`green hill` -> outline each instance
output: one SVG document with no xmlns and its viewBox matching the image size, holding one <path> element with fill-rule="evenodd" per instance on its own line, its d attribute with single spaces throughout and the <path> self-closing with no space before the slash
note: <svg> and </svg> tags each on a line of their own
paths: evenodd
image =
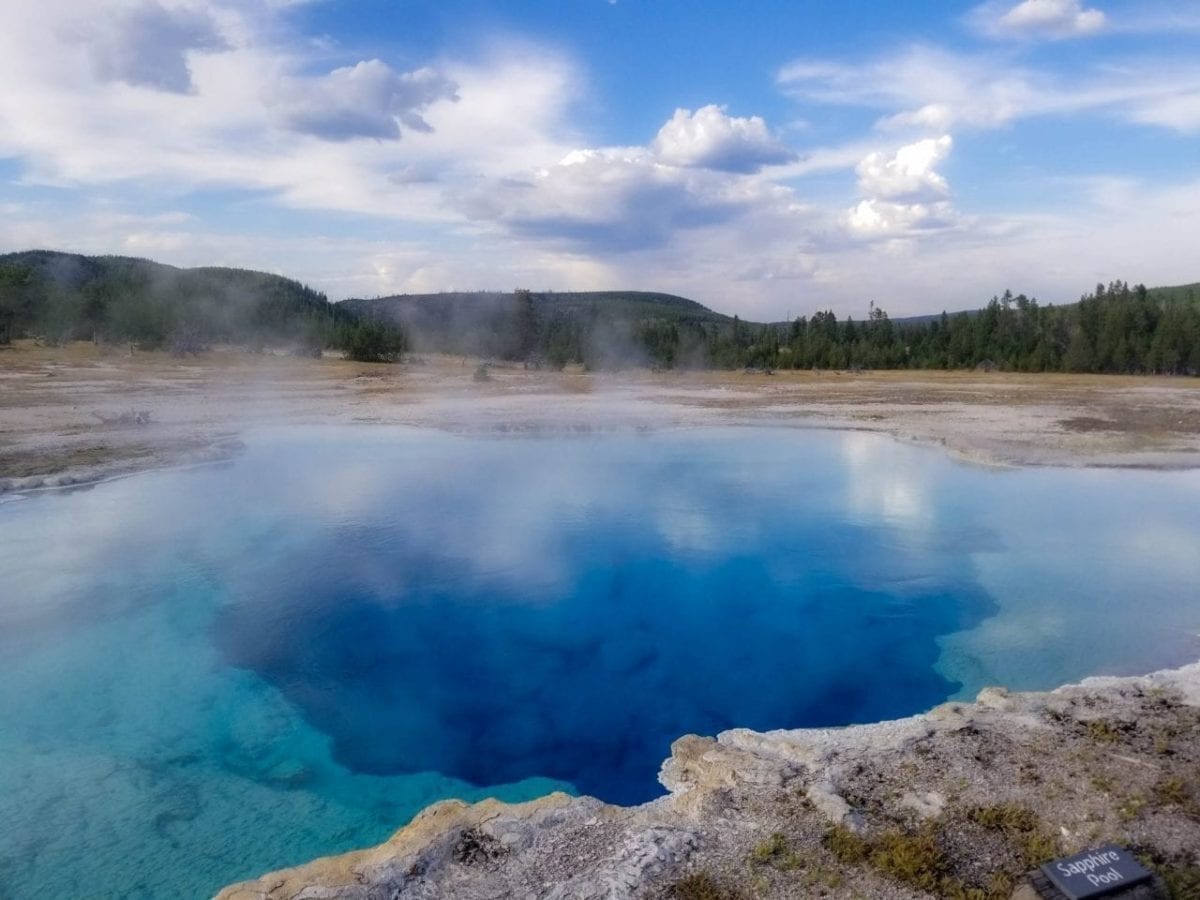
<svg viewBox="0 0 1200 900">
<path fill-rule="evenodd" d="M 291 279 L 260 272 L 223 268 L 182 269 L 132 257 L 81 255 L 37 250 L 0 256 L 0 344 L 22 335 L 57 343 L 77 338 L 131 343 L 189 354 L 217 342 L 316 353 L 327 347 L 344 349 L 354 359 L 396 359 L 407 343 L 415 350 L 514 360 L 557 368 L 575 361 L 591 368 L 652 367 L 859 368 L 996 368 L 1000 370 L 1200 374 L 1200 283 L 1152 288 L 1115 281 L 1067 305 L 1041 305 L 1036 299 L 1006 292 L 979 310 L 892 320 L 877 306 L 864 321 L 840 320 L 831 309 L 784 323 L 752 324 L 722 315 L 688 299 L 670 294 L 630 291 L 558 293 L 522 291 L 405 295 L 331 303 L 323 295 Z"/>
<path fill-rule="evenodd" d="M 694 301 L 670 294 L 630 291 L 543 293 L 516 291 L 398 295 L 373 299 L 351 299 L 340 304 L 361 317 L 397 324 L 405 330 L 414 349 L 507 359 L 535 358 L 557 367 L 568 362 L 581 362 L 592 366 L 704 364 L 708 346 L 721 334 L 731 330 L 735 320 L 715 312 Z"/>
<path fill-rule="evenodd" d="M 1200 304 L 1200 282 L 1185 285 L 1150 288 L 1148 292 L 1150 298 L 1161 303 L 1166 303 L 1172 301 L 1178 301 L 1191 304 Z"/>
<path fill-rule="evenodd" d="M 327 346 L 346 346 L 356 335 L 358 321 L 349 310 L 329 302 L 324 295 L 293 280 L 276 275 L 248 270 L 210 267 L 183 269 L 143 259 L 118 256 L 91 256 L 39 250 L 0 255 L 0 341 L 27 334 L 54 343 L 80 339 L 135 343 L 147 348 L 166 347 L 180 353 L 195 352 L 215 342 L 253 347 L 283 347 L 314 354 Z"/>
</svg>

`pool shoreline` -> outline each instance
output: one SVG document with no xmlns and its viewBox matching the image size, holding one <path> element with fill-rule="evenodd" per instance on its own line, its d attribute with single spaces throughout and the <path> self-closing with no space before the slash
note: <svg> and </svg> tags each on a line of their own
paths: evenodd
<svg viewBox="0 0 1200 900">
<path fill-rule="evenodd" d="M 359 364 L 338 360 L 297 360 L 222 350 L 190 362 L 149 353 L 130 358 L 87 345 L 86 349 L 13 347 L 0 358 L 0 384 L 5 390 L 6 444 L 0 458 L 0 493 L 86 485 L 118 475 L 222 458 L 247 430 L 279 424 L 410 425 L 446 430 L 612 429 L 764 424 L 883 432 L 906 442 L 937 447 L 962 461 L 986 465 L 1184 469 L 1200 467 L 1200 379 L 1141 376 L 1080 376 L 961 372 L 780 372 L 770 376 L 737 372 L 546 372 L 494 365 L 490 382 L 476 385 L 461 360 L 434 356 L 401 365 Z M 121 416 L 134 402 L 145 416 Z"/>
</svg>

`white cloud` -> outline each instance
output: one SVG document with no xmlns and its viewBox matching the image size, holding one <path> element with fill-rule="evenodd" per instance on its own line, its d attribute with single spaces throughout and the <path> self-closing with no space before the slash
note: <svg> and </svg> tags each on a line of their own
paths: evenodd
<svg viewBox="0 0 1200 900">
<path fill-rule="evenodd" d="M 154 0 L 143 0 L 133 5 L 121 4 L 99 10 L 82 26 L 67 26 L 64 30 L 85 47 L 95 75 L 101 81 L 116 81 L 130 85 L 185 94 L 193 87 L 188 55 L 193 52 L 210 52 L 228 50 L 229 45 L 221 34 L 217 23 L 206 10 L 181 7 L 166 8 Z"/>
<path fill-rule="evenodd" d="M 800 60 L 783 67 L 777 79 L 782 89 L 799 101 L 877 110 L 882 114 L 876 124 L 882 130 L 913 129 L 944 131 L 952 127 L 1000 128 L 1022 119 L 1089 112 L 1124 122 L 1155 125 L 1187 133 L 1200 127 L 1200 64 L 1190 59 L 1105 59 L 1102 65 L 1064 73 L 1020 64 L 1008 56 L 983 53 L 966 55 L 920 44 L 892 55 L 858 64 Z"/>
<path fill-rule="evenodd" d="M 560 158 L 579 142 L 566 123 L 572 106 L 583 92 L 582 78 L 573 61 L 549 48 L 517 44 L 503 47 L 480 59 L 445 61 L 443 73 L 457 85 L 460 102 L 438 104 L 425 114 L 435 134 L 407 148 L 407 153 L 423 153 L 420 159 L 445 167 L 447 157 L 470 166 L 473 171 L 494 177 L 550 163 Z"/>
<path fill-rule="evenodd" d="M 1103 31 L 1108 24 L 1107 16 L 1099 9 L 1085 8 L 1080 0 L 1023 0 L 1011 7 L 994 2 L 986 3 L 976 9 L 971 16 L 981 30 L 992 36 L 1016 38 L 1048 38 L 1057 39 L 1088 36 Z"/>
<path fill-rule="evenodd" d="M 320 78 L 289 78 L 280 86 L 276 102 L 287 128 L 327 140 L 346 140 L 354 138 L 399 139 L 402 125 L 413 131 L 429 132 L 433 130 L 420 113 L 439 100 L 458 100 L 457 87 L 449 78 L 429 68 L 399 74 L 377 58 L 337 69 Z"/>
<path fill-rule="evenodd" d="M 711 104 L 696 111 L 677 110 L 648 146 L 573 149 L 552 164 L 486 181 L 461 196 L 460 202 L 469 219 L 492 222 L 510 234 L 604 255 L 655 250 L 681 238 L 681 233 L 720 226 L 746 216 L 781 213 L 786 217 L 798 208 L 793 192 L 758 174 L 766 166 L 794 161 L 797 154 L 779 144 L 760 117 L 730 118 L 722 108 Z"/>
<path fill-rule="evenodd" d="M 677 109 L 672 117 L 659 131 L 652 146 L 660 160 L 671 165 L 705 168 L 738 173 L 755 173 L 765 166 L 782 164 L 795 160 L 796 154 L 772 135 L 761 117 L 740 118 L 727 115 L 723 107 L 708 104 L 693 113 L 686 109 Z"/>
<path fill-rule="evenodd" d="M 938 138 L 922 140 L 899 148 L 893 156 L 889 157 L 882 153 L 871 153 L 857 167 L 860 191 L 873 198 L 908 202 L 916 202 L 941 199 L 949 195 L 949 186 L 944 178 L 933 168 L 947 158 L 954 143 L 949 134 Z"/>
<path fill-rule="evenodd" d="M 922 129 L 944 130 L 954 124 L 956 119 L 955 110 L 949 105 L 945 103 L 929 103 L 915 110 L 902 112 L 886 118 L 879 123 L 880 127 L 887 129 L 915 128 Z"/>
<path fill-rule="evenodd" d="M 663 245 L 678 231 L 728 221 L 750 200 L 738 194 L 722 175 L 664 165 L 641 147 L 574 150 L 556 164 L 536 170 L 527 177 L 490 181 L 463 198 L 470 216 L 499 224 L 518 235 L 585 247 L 594 252 L 607 253 L 651 249 Z"/>
<path fill-rule="evenodd" d="M 570 147 L 554 133 L 562 128 L 563 112 L 576 90 L 572 68 L 559 54 L 523 46 L 492 53 L 469 64 L 442 59 L 436 68 L 403 73 L 378 60 L 366 60 L 323 75 L 311 75 L 324 51 L 278 44 L 278 27 L 258 0 L 232 0 L 210 9 L 228 49 L 218 53 L 186 52 L 188 93 L 150 89 L 119 79 L 98 79 L 87 55 L 81 52 L 76 0 L 7 0 L 0 8 L 0 156 L 18 160 L 24 183 L 76 188 L 121 184 L 172 195 L 211 188 L 247 190 L 272 196 L 284 205 L 440 223 L 462 217 L 447 199 L 441 181 L 486 176 L 561 157 Z M 143 8 L 118 0 L 102 0 L 90 14 L 119 21 L 122 10 Z M 171 15 L 209 10 L 200 0 L 170 6 Z M 393 140 L 403 129 L 407 138 L 398 144 Z"/>
<path fill-rule="evenodd" d="M 1131 118 L 1136 122 L 1163 127 L 1172 130 L 1185 133 L 1200 132 L 1200 88 L 1158 97 L 1149 97 L 1136 109 L 1131 112 Z"/>
<path fill-rule="evenodd" d="M 856 65 L 800 61 L 784 66 L 777 79 L 783 89 L 797 99 L 835 105 L 874 108 L 888 113 L 878 123 L 884 127 L 921 127 L 942 129 L 961 124 L 982 127 L 997 127 L 1043 104 L 1047 88 L 1036 75 L 1012 65 L 1011 61 L 982 55 L 962 56 L 932 47 L 918 45 L 902 52 Z"/>
<path fill-rule="evenodd" d="M 857 166 L 858 188 L 865 198 L 848 212 L 845 221 L 850 232 L 859 237 L 871 239 L 911 237 L 951 227 L 957 223 L 957 215 L 949 201 L 950 189 L 946 179 L 934 168 L 948 157 L 954 143 L 949 134 L 902 146 L 890 155 L 878 151 L 867 155 Z"/>
<path fill-rule="evenodd" d="M 951 227 L 956 224 L 957 218 L 951 205 L 944 201 L 933 203 L 895 203 L 872 198 L 863 200 L 849 211 L 846 218 L 846 223 L 850 231 L 857 236 L 870 240 L 904 238 L 913 237 Z"/>
</svg>

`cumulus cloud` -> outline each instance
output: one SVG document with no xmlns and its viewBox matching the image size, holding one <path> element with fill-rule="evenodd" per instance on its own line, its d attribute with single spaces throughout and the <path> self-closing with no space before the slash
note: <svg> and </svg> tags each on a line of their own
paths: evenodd
<svg viewBox="0 0 1200 900">
<path fill-rule="evenodd" d="M 519 234 L 579 245 L 597 252 L 621 252 L 661 247 L 679 230 L 726 222 L 745 206 L 746 200 L 731 193 L 721 177 L 660 164 L 642 147 L 574 150 L 556 164 L 536 171 L 529 178 L 512 178 L 494 182 L 463 199 L 471 216 L 494 221 Z"/>
<path fill-rule="evenodd" d="M 1023 0 L 1012 7 L 995 3 L 986 3 L 976 9 L 973 16 L 980 30 L 993 36 L 1019 38 L 1048 38 L 1057 39 L 1088 36 L 1104 30 L 1108 22 L 1105 12 L 1094 8 L 1085 8 L 1080 0 Z"/>
<path fill-rule="evenodd" d="M 891 239 L 911 237 L 952 227 L 958 219 L 949 202 L 925 203 L 896 203 L 867 198 L 848 211 L 846 224 L 852 234 L 865 239 Z"/>
<path fill-rule="evenodd" d="M 458 100 L 457 84 L 428 67 L 405 73 L 398 73 L 377 58 L 351 66 L 337 69 L 320 78 L 292 78 L 283 84 L 277 104 L 289 129 L 328 140 L 339 141 L 362 137 L 393 140 L 401 138 L 401 125 L 410 130 L 428 132 L 433 130 L 420 113 L 438 100 Z"/>
<path fill-rule="evenodd" d="M 90 23 L 85 30 L 76 30 L 74 37 L 85 45 L 96 77 L 105 82 L 122 82 L 130 85 L 177 93 L 187 93 L 194 88 L 187 55 L 192 52 L 212 52 L 230 49 L 208 11 L 184 8 L 166 8 L 154 0 L 146 0 L 138 4 L 104 11 L 105 15 Z"/>
<path fill-rule="evenodd" d="M 792 162 L 797 155 L 772 135 L 761 117 L 734 117 L 727 115 L 723 107 L 709 104 L 693 112 L 686 109 L 677 109 L 672 117 L 659 131 L 653 143 L 653 149 L 661 160 L 670 165 L 703 168 L 739 173 L 754 173 L 766 166 Z"/>
<path fill-rule="evenodd" d="M 948 157 L 954 143 L 949 134 L 902 146 L 892 155 L 876 152 L 865 157 L 857 167 L 859 189 L 864 199 L 848 212 L 845 222 L 851 233 L 864 238 L 894 238 L 947 228 L 955 223 L 956 215 L 949 200 L 950 189 L 946 179 L 934 168 Z"/>
<path fill-rule="evenodd" d="M 939 138 L 922 140 L 902 147 L 892 156 L 877 152 L 870 154 L 861 161 L 856 170 L 859 177 L 860 192 L 875 198 L 908 202 L 917 202 L 943 198 L 949 195 L 949 186 L 944 177 L 933 169 L 949 155 L 954 141 L 948 134 Z"/>
<path fill-rule="evenodd" d="M 728 116 L 722 107 L 710 104 L 694 112 L 678 109 L 647 146 L 573 149 L 553 164 L 484 183 L 460 198 L 467 217 L 493 222 L 509 232 L 603 254 L 661 249 L 682 233 L 719 225 L 748 214 L 789 216 L 799 208 L 791 191 L 758 174 L 764 167 L 794 162 L 796 154 L 778 142 L 760 117 L 742 118 Z"/>
<path fill-rule="evenodd" d="M 396 71 L 384 61 L 369 59 L 333 72 L 317 67 L 328 51 L 306 44 L 287 46 L 279 41 L 282 26 L 261 0 L 225 0 L 219 5 L 196 0 L 177 0 L 169 9 L 209 12 L 230 46 L 224 53 L 188 53 L 190 93 L 132 88 L 121 82 L 98 81 L 80 34 L 95 36 L 81 25 L 77 0 L 4 0 L 0 10 L 0 157 L 14 159 L 26 184 L 102 190 L 113 183 L 152 192 L 164 186 L 173 193 L 216 189 L 249 191 L 266 203 L 426 222 L 461 220 L 461 213 L 447 202 L 442 182 L 513 169 L 513 164 L 538 165 L 563 156 L 570 144 L 557 138 L 566 101 L 574 89 L 572 66 L 552 50 L 501 46 L 469 62 L 445 58 L 436 70 Z M 114 18 L 121 9 L 138 9 L 127 0 L 98 0 L 95 10 Z M 407 135 L 400 147 L 393 139 L 402 131 Z M 351 140 L 360 135 L 384 140 Z"/>
</svg>

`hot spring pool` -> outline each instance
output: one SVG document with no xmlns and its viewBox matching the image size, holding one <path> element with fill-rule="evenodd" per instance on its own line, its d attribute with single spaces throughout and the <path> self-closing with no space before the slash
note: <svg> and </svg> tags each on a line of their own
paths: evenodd
<svg viewBox="0 0 1200 900">
<path fill-rule="evenodd" d="M 595 436 L 457 436 L 415 429 L 333 428 L 260 432 L 237 461 L 221 467 L 146 474 L 85 489 L 0 503 L 0 898 L 206 896 L 232 880 L 382 840 L 422 807 L 442 797 L 525 799 L 558 787 L 628 804 L 657 795 L 656 771 L 675 736 L 727 729 L 844 724 L 908 715 L 992 683 L 1039 689 L 1098 673 L 1133 673 L 1190 662 L 1200 655 L 1200 472 L 984 470 L 871 434 L 772 429 L 706 429 Z"/>
</svg>

